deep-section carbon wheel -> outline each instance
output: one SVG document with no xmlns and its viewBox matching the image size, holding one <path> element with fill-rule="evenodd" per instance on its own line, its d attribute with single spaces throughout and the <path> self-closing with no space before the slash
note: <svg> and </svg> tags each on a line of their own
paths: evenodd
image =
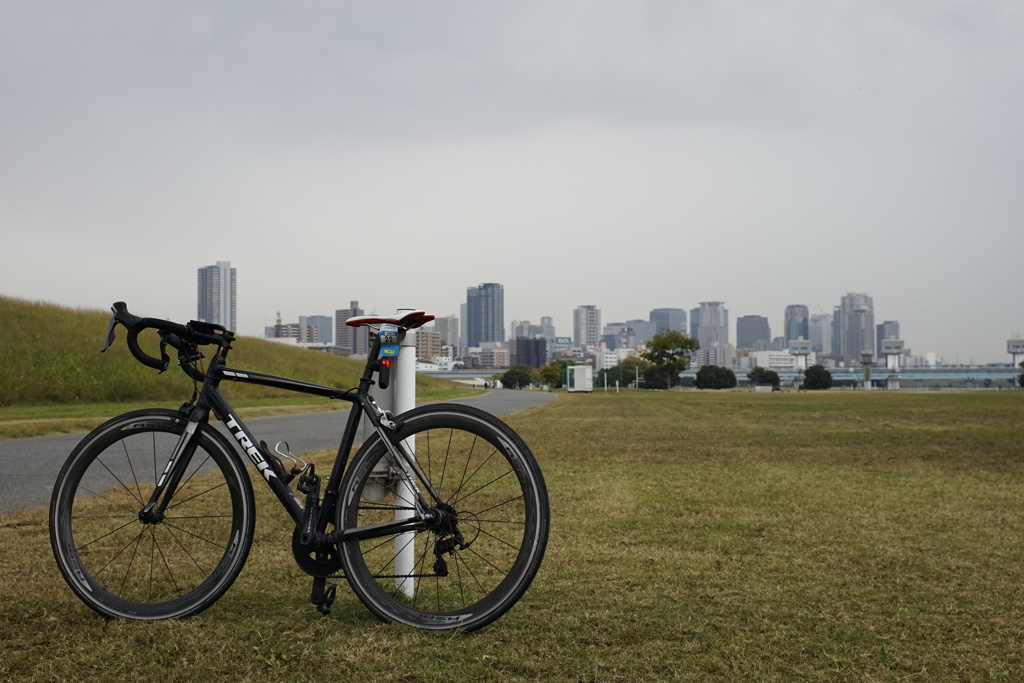
<svg viewBox="0 0 1024 683">
<path fill-rule="evenodd" d="M 418 466 L 441 500 L 431 501 L 424 482 L 416 482 L 430 502 L 432 521 L 423 530 L 340 544 L 347 579 L 360 600 L 381 619 L 433 630 L 475 630 L 497 619 L 523 595 L 540 566 L 548 535 L 549 519 L 548 498 L 541 472 L 529 448 L 506 424 L 481 410 L 454 404 L 437 404 L 420 407 L 398 416 L 399 428 L 392 437 L 395 442 L 404 441 L 414 452 Z M 336 527 L 340 529 L 364 527 L 414 514 L 413 499 L 383 443 L 375 436 L 368 440 L 356 455 L 342 482 Z"/>
<path fill-rule="evenodd" d="M 195 451 L 171 501 L 161 515 L 140 515 L 187 425 L 175 411 L 151 410 L 127 413 L 98 427 L 74 449 L 57 479 L 50 507 L 50 537 L 57 564 L 70 587 L 87 605 L 108 618 L 157 619 L 184 617 L 200 612 L 219 598 L 240 572 L 249 551 L 254 525 L 254 501 L 251 485 L 244 468 L 225 439 L 209 426 L 201 426 L 194 435 Z"/>
</svg>

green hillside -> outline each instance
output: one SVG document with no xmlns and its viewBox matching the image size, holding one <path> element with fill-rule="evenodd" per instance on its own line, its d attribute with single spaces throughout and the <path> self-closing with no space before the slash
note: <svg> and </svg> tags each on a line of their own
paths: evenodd
<svg viewBox="0 0 1024 683">
<path fill-rule="evenodd" d="M 0 296 L 0 408 L 19 406 L 116 403 L 148 401 L 164 403 L 186 401 L 192 394 L 192 381 L 177 369 L 161 374 L 138 363 L 130 354 L 125 343 L 125 329 L 118 326 L 116 343 L 103 354 L 99 353 L 110 317 L 108 310 L 79 310 Z M 299 379 L 319 384 L 348 388 L 356 385 L 363 366 L 359 361 L 282 345 L 261 339 L 244 337 L 236 340 L 230 359 L 231 366 Z M 265 398 L 293 396 L 297 394 L 249 385 L 226 383 L 222 385 L 228 398 Z M 451 392 L 454 385 L 446 380 L 417 375 L 417 393 L 421 397 Z M 147 351 L 158 356 L 158 340 L 154 332 L 150 340 L 139 337 Z M 144 316 L 146 311 L 131 311 Z"/>
</svg>

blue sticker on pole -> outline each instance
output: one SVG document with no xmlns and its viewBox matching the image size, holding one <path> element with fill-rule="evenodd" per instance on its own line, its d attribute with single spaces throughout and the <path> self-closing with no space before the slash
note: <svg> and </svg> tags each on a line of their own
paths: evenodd
<svg viewBox="0 0 1024 683">
<path fill-rule="evenodd" d="M 378 333 L 380 345 L 378 358 L 393 357 L 398 357 L 400 348 L 399 339 L 399 327 L 389 324 L 383 324 Z"/>
</svg>

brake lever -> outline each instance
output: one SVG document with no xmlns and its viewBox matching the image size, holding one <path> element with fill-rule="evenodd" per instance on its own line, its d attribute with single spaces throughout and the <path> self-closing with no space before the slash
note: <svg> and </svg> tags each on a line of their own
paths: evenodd
<svg viewBox="0 0 1024 683">
<path fill-rule="evenodd" d="M 118 322 L 115 314 L 110 320 L 105 343 L 99 352 L 103 353 L 112 345 L 115 340 L 115 327 Z"/>
</svg>

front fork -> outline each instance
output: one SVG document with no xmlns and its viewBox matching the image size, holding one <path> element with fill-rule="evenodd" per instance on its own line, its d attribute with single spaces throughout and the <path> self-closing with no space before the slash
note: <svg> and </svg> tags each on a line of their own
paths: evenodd
<svg viewBox="0 0 1024 683">
<path fill-rule="evenodd" d="M 193 409 L 187 415 L 187 423 L 148 501 L 139 512 L 139 520 L 146 524 L 157 524 L 163 521 L 164 513 L 175 493 L 194 454 L 196 447 L 194 435 L 209 412 Z M 178 419 L 186 419 L 185 415 Z"/>
</svg>

